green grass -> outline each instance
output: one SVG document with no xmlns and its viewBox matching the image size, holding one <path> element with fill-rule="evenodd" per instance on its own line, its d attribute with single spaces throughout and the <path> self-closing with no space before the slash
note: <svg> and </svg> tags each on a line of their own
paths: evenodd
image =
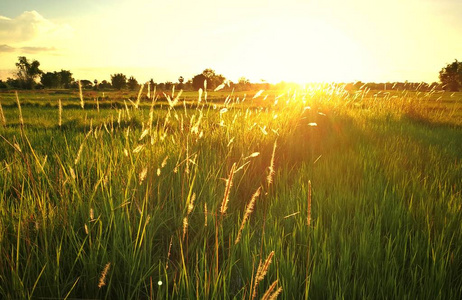
<svg viewBox="0 0 462 300">
<path fill-rule="evenodd" d="M 20 93 L 24 126 L 20 121 L 14 93 L 0 94 L 6 126 L 0 128 L 0 296 L 6 299 L 34 298 L 213 299 L 251 299 L 254 293 L 258 299 L 277 280 L 273 293 L 281 287 L 280 299 L 382 298 L 403 299 L 460 299 L 462 295 L 462 141 L 461 94 L 402 92 L 384 95 L 380 92 L 360 91 L 352 94 L 333 88 L 324 90 L 268 91 L 253 100 L 253 94 L 236 93 L 225 103 L 228 93 L 212 92 L 198 104 L 198 93 L 185 93 L 176 106 L 170 107 L 167 100 L 143 101 L 137 110 L 128 100 L 128 95 L 108 94 L 112 102 L 101 101 L 99 112 L 91 94 L 84 94 L 85 109 L 80 108 L 78 94 L 63 95 L 44 92 L 34 94 Z M 243 230 L 241 241 L 235 243 L 248 202 L 260 186 L 261 193 Z M 235 166 L 226 214 L 219 213 L 234 162 Z M 273 250 L 274 254 L 265 275 L 255 280 L 259 263 L 265 261 Z M 311 226 L 307 225 L 308 180 L 312 183 Z M 63 102 L 62 125 L 58 125 L 58 98 Z M 267 177 L 272 160 L 275 173 L 270 184 Z"/>
</svg>

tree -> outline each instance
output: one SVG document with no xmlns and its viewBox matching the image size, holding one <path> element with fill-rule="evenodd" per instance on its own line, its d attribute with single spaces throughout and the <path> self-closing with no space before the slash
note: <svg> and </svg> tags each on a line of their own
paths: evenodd
<svg viewBox="0 0 462 300">
<path fill-rule="evenodd" d="M 48 72 L 41 75 L 41 82 L 44 87 L 47 88 L 59 88 L 61 85 L 61 77 L 59 73 L 57 72 Z"/>
<path fill-rule="evenodd" d="M 217 75 L 213 69 L 207 68 L 209 69 L 205 69 L 202 73 L 197 75 L 193 77 L 192 82 L 193 88 L 197 90 L 200 88 L 204 89 L 204 83 L 206 80 L 207 84 L 207 89 L 212 89 L 212 90 L 225 81 L 226 78 L 222 75 L 218 74 Z"/>
<path fill-rule="evenodd" d="M 98 87 L 100 88 L 98 89 L 110 89 L 112 87 L 110 83 L 106 80 L 105 80 L 101 81 L 101 82 Z"/>
<path fill-rule="evenodd" d="M 61 81 L 60 87 L 63 88 L 70 88 L 71 83 L 74 81 L 74 77 L 73 79 L 72 74 L 69 70 L 62 70 L 59 72 Z"/>
<path fill-rule="evenodd" d="M 111 75 L 111 81 L 113 88 L 120 90 L 120 89 L 125 88 L 127 83 L 127 79 L 125 75 L 121 73 L 119 73 L 117 74 Z"/>
<path fill-rule="evenodd" d="M 459 88 L 462 87 L 462 62 L 458 62 L 456 59 L 454 62 L 441 69 L 439 73 L 439 78 L 442 84 L 443 84 L 443 88 L 452 91 L 459 91 Z"/>
<path fill-rule="evenodd" d="M 34 88 L 36 84 L 36 80 L 43 72 L 39 68 L 40 64 L 36 59 L 31 62 L 24 56 L 20 56 L 18 59 L 18 63 L 16 63 L 16 67 L 19 69 L 16 75 L 20 84 L 21 88 L 30 89 Z"/>
<path fill-rule="evenodd" d="M 43 73 L 41 77 L 41 84 L 46 88 L 69 88 L 71 84 L 74 79 L 72 78 L 72 74 L 70 71 L 66 70 L 62 70 L 59 72 L 51 72 Z"/>
<path fill-rule="evenodd" d="M 127 83 L 129 90 L 133 90 L 137 89 L 139 85 L 136 79 L 132 76 L 128 79 Z"/>
<path fill-rule="evenodd" d="M 178 87 L 179 89 L 183 89 L 184 87 L 183 83 L 184 81 L 184 77 L 182 76 L 181 75 L 178 79 L 179 84 Z"/>
</svg>

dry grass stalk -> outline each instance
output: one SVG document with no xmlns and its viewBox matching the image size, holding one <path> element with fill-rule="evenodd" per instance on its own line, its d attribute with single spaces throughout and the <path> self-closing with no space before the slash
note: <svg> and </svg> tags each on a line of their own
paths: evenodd
<svg viewBox="0 0 462 300">
<path fill-rule="evenodd" d="M 81 81 L 79 80 L 78 82 L 79 88 L 80 104 L 82 108 L 83 110 L 84 108 L 84 103 L 82 89 Z"/>
<path fill-rule="evenodd" d="M 144 86 L 144 84 L 142 84 L 139 91 L 137 98 L 137 100 L 135 104 L 135 108 L 138 109 L 139 107 L 141 96 Z"/>
<path fill-rule="evenodd" d="M 58 101 L 58 107 L 59 117 L 58 124 L 60 128 L 62 125 L 62 103 L 60 98 Z"/>
<path fill-rule="evenodd" d="M 269 296 L 268 300 L 273 300 L 277 299 L 278 295 L 282 292 L 282 287 L 281 287 L 277 289 L 273 294 Z"/>
<path fill-rule="evenodd" d="M 3 109 L 1 103 L 0 104 L 0 116 L 1 122 L 3 127 L 6 127 L 6 119 L 4 115 Z"/>
<path fill-rule="evenodd" d="M 204 203 L 204 226 L 207 227 L 208 220 L 207 219 L 208 210 L 207 209 L 207 203 Z"/>
<path fill-rule="evenodd" d="M 257 289 L 259 282 L 261 282 L 264 278 L 265 277 L 271 263 L 272 259 L 274 255 L 274 251 L 272 251 L 268 256 L 263 265 L 261 259 L 258 267 L 253 288 L 252 299 L 256 299 L 255 298 L 257 294 Z"/>
<path fill-rule="evenodd" d="M 169 266 L 169 259 L 171 254 L 171 250 L 173 242 L 173 236 L 172 236 L 170 241 L 169 246 L 167 257 L 166 267 L 165 269 L 167 270 Z"/>
<path fill-rule="evenodd" d="M 259 197 L 261 188 L 260 186 L 255 193 L 253 195 L 249 203 L 247 204 L 244 217 L 239 230 L 235 243 L 236 244 L 240 241 L 242 233 L 243 230 L 247 220 L 249 219 L 252 212 L 253 212 L 256 200 Z"/>
<path fill-rule="evenodd" d="M 309 179 L 308 184 L 308 189 L 307 206 L 307 225 L 310 226 L 311 222 L 311 195 L 312 197 L 311 188 L 311 182 Z"/>
<path fill-rule="evenodd" d="M 22 128 L 23 125 L 24 127 L 24 122 L 22 114 L 22 111 L 19 98 L 17 91 L 15 92 L 19 113 L 19 120 Z"/>
<path fill-rule="evenodd" d="M 267 186 L 269 187 L 273 181 L 273 177 L 275 173 L 274 166 L 275 155 L 277 144 L 277 140 L 275 140 L 273 148 L 272 156 L 271 158 L 270 165 L 268 168 L 269 170 L 267 178 Z"/>
<path fill-rule="evenodd" d="M 224 195 L 222 203 L 220 210 L 221 215 L 223 215 L 225 214 L 228 207 L 229 198 L 230 190 L 231 192 L 232 183 L 234 172 L 236 165 L 236 163 L 234 163 L 231 168 L 228 178 L 226 180 L 226 186 Z"/>
<path fill-rule="evenodd" d="M 105 266 L 101 274 L 99 281 L 98 288 L 100 288 L 106 285 L 106 277 L 110 267 L 111 263 L 109 261 Z"/>
<path fill-rule="evenodd" d="M 83 150 L 83 145 L 84 147 L 85 142 L 92 132 L 92 130 L 90 130 L 86 135 L 79 148 L 76 159 L 75 159 L 74 163 L 76 166 L 79 161 Z"/>
<path fill-rule="evenodd" d="M 263 295 L 261 299 L 263 300 L 276 299 L 272 297 L 275 294 L 280 290 L 278 289 L 274 294 L 273 292 L 276 287 L 278 283 L 278 280 L 275 280 L 267 290 L 264 295 Z M 279 289 L 282 290 L 282 288 Z"/>
</svg>

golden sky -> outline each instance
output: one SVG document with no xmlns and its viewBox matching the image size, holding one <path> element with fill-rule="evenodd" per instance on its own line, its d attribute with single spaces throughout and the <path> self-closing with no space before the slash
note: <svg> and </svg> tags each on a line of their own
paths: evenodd
<svg viewBox="0 0 462 300">
<path fill-rule="evenodd" d="M 430 82 L 438 80 L 438 72 L 442 67 L 456 59 L 462 60 L 462 0 L 350 0 L 301 1 L 297 0 L 273 1 L 251 0 L 220 1 L 201 0 L 191 1 L 181 0 L 159 1 L 137 0 L 62 1 L 2 0 L 0 4 L 0 79 L 10 76 L 19 55 L 39 60 L 43 71 L 71 70 L 76 79 L 110 79 L 110 74 L 121 72 L 128 76 L 134 75 L 141 83 L 152 78 L 156 81 L 176 81 L 180 75 L 188 79 L 208 67 L 234 81 L 243 75 L 255 82 L 262 80 L 277 82 L 282 80 L 300 82 L 325 81 L 423 81 Z"/>
</svg>

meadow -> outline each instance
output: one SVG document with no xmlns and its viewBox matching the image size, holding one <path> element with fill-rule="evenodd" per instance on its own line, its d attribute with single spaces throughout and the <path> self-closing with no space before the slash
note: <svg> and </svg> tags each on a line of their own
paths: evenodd
<svg viewBox="0 0 462 300">
<path fill-rule="evenodd" d="M 462 295 L 462 94 L 437 91 L 346 91 L 340 86 L 326 85 L 281 91 L 239 92 L 171 92 L 147 98 L 145 93 L 83 91 L 1 92 L 0 100 L 0 297 L 4 299 L 239 299 L 460 299 Z"/>
</svg>

